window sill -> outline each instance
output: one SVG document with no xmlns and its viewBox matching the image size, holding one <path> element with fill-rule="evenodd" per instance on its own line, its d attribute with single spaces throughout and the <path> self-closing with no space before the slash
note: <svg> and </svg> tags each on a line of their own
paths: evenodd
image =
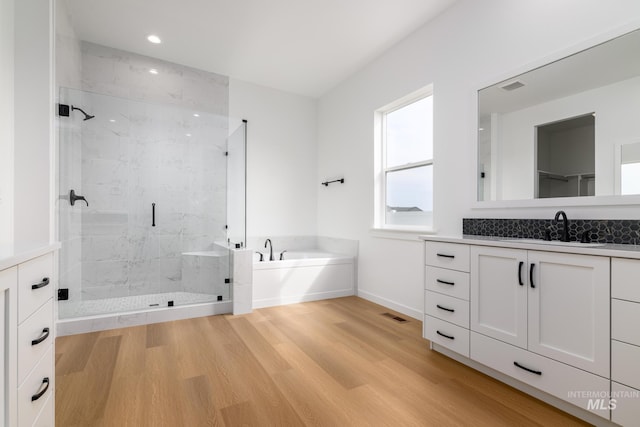
<svg viewBox="0 0 640 427">
<path fill-rule="evenodd" d="M 417 241 L 421 235 L 436 234 L 437 230 L 433 228 L 427 228 L 395 227 L 381 228 L 375 227 L 370 229 L 370 235 L 373 237 L 391 239 L 413 241 Z"/>
</svg>

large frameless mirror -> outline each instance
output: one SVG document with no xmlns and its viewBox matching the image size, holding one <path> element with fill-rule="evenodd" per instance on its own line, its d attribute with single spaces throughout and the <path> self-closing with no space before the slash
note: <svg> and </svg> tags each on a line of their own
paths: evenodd
<svg viewBox="0 0 640 427">
<path fill-rule="evenodd" d="M 640 156 L 636 156 L 640 139 L 640 54 L 640 29 L 597 45 L 567 57 L 505 80 L 478 91 L 478 130 L 477 147 L 478 157 L 477 200 L 484 201 L 547 199 L 561 197 L 604 196 L 639 194 L 640 190 L 632 188 L 632 177 L 640 163 Z"/>
</svg>

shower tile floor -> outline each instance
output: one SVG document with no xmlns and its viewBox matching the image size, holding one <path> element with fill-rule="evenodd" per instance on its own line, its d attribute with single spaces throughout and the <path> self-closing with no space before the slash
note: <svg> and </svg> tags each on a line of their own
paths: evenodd
<svg viewBox="0 0 640 427">
<path fill-rule="evenodd" d="M 58 310 L 60 319 L 66 319 L 106 314 L 130 312 L 167 307 L 169 301 L 174 301 L 174 306 L 181 306 L 193 304 L 213 302 L 217 300 L 217 295 L 186 292 L 170 292 L 166 293 L 110 298 L 79 301 L 59 301 Z"/>
</svg>

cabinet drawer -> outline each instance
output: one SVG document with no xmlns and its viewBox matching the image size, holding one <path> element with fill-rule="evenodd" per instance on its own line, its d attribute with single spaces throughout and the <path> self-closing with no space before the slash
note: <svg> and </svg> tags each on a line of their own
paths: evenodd
<svg viewBox="0 0 640 427">
<path fill-rule="evenodd" d="M 428 315 L 447 321 L 468 329 L 469 327 L 469 302 L 467 301 L 445 295 L 430 291 L 425 291 L 424 312 Z"/>
<path fill-rule="evenodd" d="M 53 395 L 54 385 L 53 354 L 53 346 L 49 346 L 44 356 L 38 363 L 34 369 L 22 384 L 18 387 L 18 425 L 23 426 L 32 426 L 37 416 L 43 409 L 49 397 Z M 43 380 L 48 378 L 48 383 Z"/>
<path fill-rule="evenodd" d="M 640 346 L 640 330 L 637 325 L 640 325 L 640 303 L 636 303 L 613 299 L 611 309 L 612 329 L 611 338 L 621 341 Z"/>
<path fill-rule="evenodd" d="M 42 356 L 53 341 L 53 304 L 50 302 L 45 304 L 35 313 L 26 320 L 18 328 L 18 384 L 21 384 L 35 364 Z"/>
<path fill-rule="evenodd" d="M 638 286 L 638 277 L 640 277 L 640 260 L 625 259 L 617 258 L 611 258 L 611 297 L 626 300 L 640 302 L 640 286 Z"/>
<path fill-rule="evenodd" d="M 616 407 L 611 412 L 611 421 L 625 427 L 637 426 L 640 418 L 640 390 L 637 390 L 612 381 L 611 385 L 612 397 L 615 401 Z"/>
<path fill-rule="evenodd" d="M 19 324 L 23 321 L 37 309 L 53 296 L 53 289 L 55 286 L 53 282 L 53 254 L 49 253 L 21 264 L 18 269 L 18 306 Z"/>
<path fill-rule="evenodd" d="M 469 271 L 469 246 L 462 244 L 435 242 L 425 242 L 425 264 L 432 266 L 450 269 L 467 272 Z"/>
<path fill-rule="evenodd" d="M 425 315 L 423 329 L 424 337 L 433 343 L 438 344 L 449 349 L 465 356 L 469 358 L 469 330 L 445 321 L 435 318 L 431 316 Z"/>
<path fill-rule="evenodd" d="M 462 272 L 435 267 L 427 266 L 425 269 L 425 289 L 444 294 L 469 301 L 469 273 Z"/>
<path fill-rule="evenodd" d="M 612 354 L 612 380 L 619 382 L 632 387 L 640 389 L 640 347 L 613 340 L 611 344 Z M 640 400 L 637 402 L 640 404 Z"/>
<path fill-rule="evenodd" d="M 527 351 L 471 331 L 470 355 L 472 359 L 491 368 L 573 404 L 581 408 L 586 409 L 604 418 L 609 419 L 608 401 L 605 405 L 607 409 L 595 408 L 588 406 L 589 398 L 584 396 L 590 392 L 607 395 L 610 388 L 609 380 L 587 372 Z M 515 366 L 515 362 L 519 364 L 522 368 Z M 534 372 L 526 371 L 524 367 Z M 571 393 L 575 391 L 575 398 Z"/>
<path fill-rule="evenodd" d="M 53 396 L 49 396 L 49 397 L 45 403 L 43 410 L 41 411 L 33 425 L 33 427 L 55 427 L 54 402 Z"/>
</svg>

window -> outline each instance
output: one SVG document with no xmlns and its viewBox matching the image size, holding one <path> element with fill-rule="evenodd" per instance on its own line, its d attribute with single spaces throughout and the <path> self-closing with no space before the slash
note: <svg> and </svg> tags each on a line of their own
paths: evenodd
<svg viewBox="0 0 640 427">
<path fill-rule="evenodd" d="M 377 112 L 378 127 L 377 162 L 377 198 L 376 226 L 383 228 L 405 228 L 418 229 L 431 227 L 433 223 L 433 99 L 431 87 L 400 100 L 382 109 Z"/>
</svg>

